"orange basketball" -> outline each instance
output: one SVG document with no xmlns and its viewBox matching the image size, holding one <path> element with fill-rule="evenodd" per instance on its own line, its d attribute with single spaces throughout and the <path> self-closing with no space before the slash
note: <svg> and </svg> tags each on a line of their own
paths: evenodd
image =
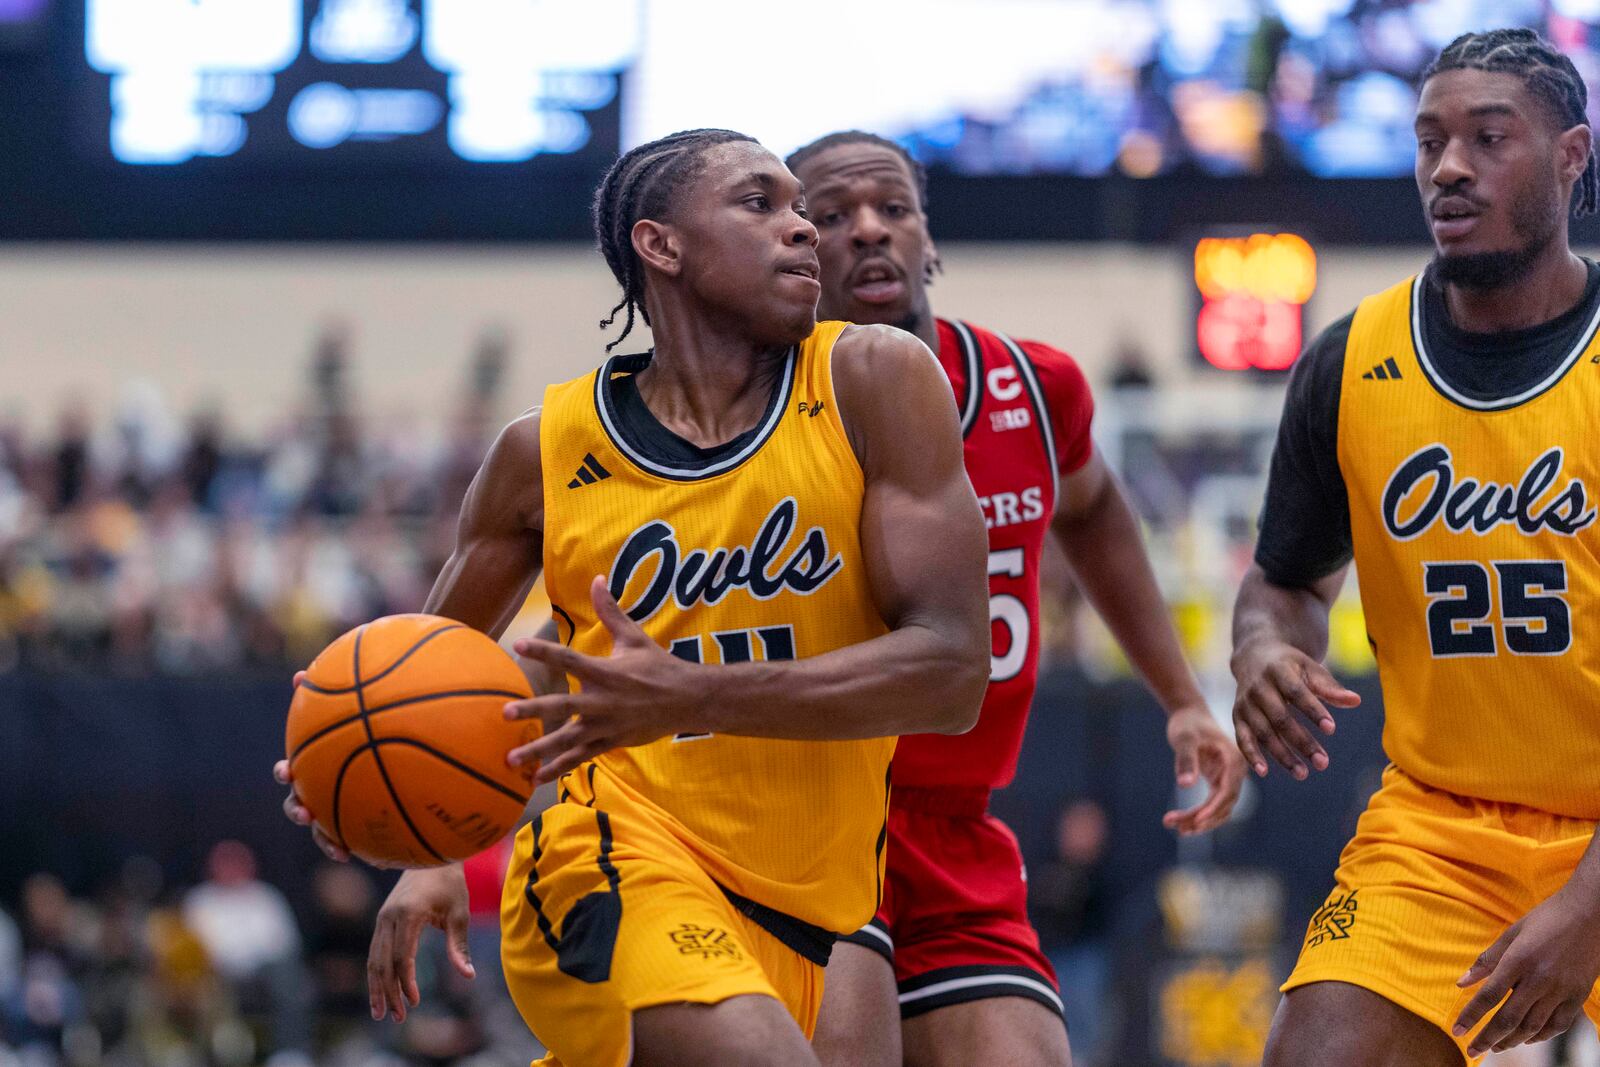
<svg viewBox="0 0 1600 1067">
<path fill-rule="evenodd" d="M 383 617 L 340 636 L 315 658 L 295 693 L 288 714 L 286 744 L 295 790 L 325 832 L 349 851 L 371 862 L 414 867 L 439 865 L 481 852 L 514 828 L 532 791 L 533 766 L 514 768 L 506 763 L 507 752 L 540 736 L 538 720 L 505 721 L 503 705 L 532 695 L 527 681 L 513 659 L 484 633 L 453 620 L 422 613 Z"/>
</svg>

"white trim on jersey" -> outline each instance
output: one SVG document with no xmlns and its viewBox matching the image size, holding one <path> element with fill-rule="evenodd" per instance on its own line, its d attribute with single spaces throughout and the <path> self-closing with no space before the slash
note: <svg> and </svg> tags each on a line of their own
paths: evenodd
<svg viewBox="0 0 1600 1067">
<path fill-rule="evenodd" d="M 981 394 L 983 378 L 983 368 L 979 345 L 969 326 L 962 321 L 946 320 L 959 337 L 966 370 L 966 396 L 960 412 L 960 424 L 963 437 L 968 435 L 976 421 L 981 406 Z"/>
<path fill-rule="evenodd" d="M 594 403 L 607 435 L 618 450 L 633 463 L 648 472 L 676 480 L 697 480 L 725 472 L 743 463 L 762 447 L 774 432 L 786 411 L 796 376 L 798 347 L 791 347 L 788 351 L 778 397 L 758 432 L 747 445 L 735 454 L 698 468 L 683 468 L 665 465 L 651 460 L 635 450 L 612 421 L 604 392 L 615 358 L 608 360 L 596 375 Z"/>
<path fill-rule="evenodd" d="M 1433 387 L 1448 399 L 1463 407 L 1480 411 L 1502 410 L 1524 403 L 1547 391 L 1559 382 L 1588 348 L 1600 323 L 1600 308 L 1598 308 L 1581 334 L 1573 349 L 1543 380 L 1514 396 L 1483 400 L 1468 397 L 1451 386 L 1436 370 L 1426 350 L 1421 319 L 1424 296 L 1423 289 L 1425 272 L 1419 272 L 1413 282 L 1410 304 L 1410 320 L 1414 349 L 1425 376 Z"/>
<path fill-rule="evenodd" d="M 1008 974 L 982 974 L 946 980 L 909 992 L 899 994 L 899 1004 L 904 1005 L 932 996 L 964 989 L 1000 985 L 1013 985 L 1029 989 L 1047 998 L 1056 1008 L 1059 1013 L 1065 1010 L 1057 993 L 1043 982 L 1025 976 Z"/>
<path fill-rule="evenodd" d="M 1050 411 L 1035 369 L 1031 361 L 1016 342 L 1003 333 L 994 333 L 1008 349 L 1022 376 L 1033 400 L 1046 448 L 1054 489 L 1053 499 L 1059 499 L 1060 477 L 1057 451 Z"/>
<path fill-rule="evenodd" d="M 858 930 L 856 934 L 868 934 L 881 941 L 892 951 L 894 947 L 893 941 L 889 934 L 873 923 L 868 923 Z"/>
</svg>

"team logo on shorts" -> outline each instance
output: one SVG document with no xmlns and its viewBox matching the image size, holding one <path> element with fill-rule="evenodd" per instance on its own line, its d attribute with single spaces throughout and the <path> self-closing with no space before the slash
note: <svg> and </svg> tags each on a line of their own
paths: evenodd
<svg viewBox="0 0 1600 1067">
<path fill-rule="evenodd" d="M 1314 948 L 1326 942 L 1348 938 L 1357 916 L 1358 905 L 1357 898 L 1358 889 L 1348 893 L 1331 895 L 1310 921 L 1306 947 Z"/>
<path fill-rule="evenodd" d="M 669 935 L 672 941 L 678 945 L 680 953 L 687 955 L 698 955 L 703 959 L 723 958 L 740 959 L 741 953 L 738 944 L 728 932 L 718 928 L 701 926 L 689 923 L 681 923 L 679 929 Z"/>
</svg>

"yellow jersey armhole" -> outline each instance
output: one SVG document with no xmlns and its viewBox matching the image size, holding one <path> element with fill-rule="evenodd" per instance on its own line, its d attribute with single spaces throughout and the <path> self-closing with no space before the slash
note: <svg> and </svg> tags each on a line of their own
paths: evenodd
<svg viewBox="0 0 1600 1067">
<path fill-rule="evenodd" d="M 839 447 L 850 462 L 850 467 L 864 483 L 866 475 L 846 429 L 834 382 L 833 371 L 834 350 L 839 339 L 852 323 L 831 321 L 819 324 L 817 333 L 812 336 L 817 347 L 826 346 L 825 351 L 817 352 L 814 357 L 815 362 L 809 373 L 814 375 L 824 405 L 824 415 Z M 833 337 L 817 337 L 825 328 L 832 329 Z"/>
</svg>

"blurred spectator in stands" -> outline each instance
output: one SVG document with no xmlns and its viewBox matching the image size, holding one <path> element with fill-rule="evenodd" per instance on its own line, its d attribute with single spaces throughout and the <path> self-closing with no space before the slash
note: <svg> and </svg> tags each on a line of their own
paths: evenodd
<svg viewBox="0 0 1600 1067">
<path fill-rule="evenodd" d="M 1103 1062 L 1104 1018 L 1110 956 L 1107 939 L 1109 910 L 1103 871 L 1108 839 L 1108 820 L 1104 809 L 1093 799 L 1082 798 L 1069 802 L 1060 813 L 1056 826 L 1054 860 L 1029 868 L 1029 913 L 1059 980 L 1076 1065 L 1096 1067 Z"/>
<path fill-rule="evenodd" d="M 91 421 L 87 407 L 81 398 L 75 398 L 61 411 L 58 422 L 56 447 L 53 454 L 50 472 L 50 493 L 49 506 L 52 511 L 59 512 L 77 505 L 89 488 L 91 472 Z"/>
<path fill-rule="evenodd" d="M 370 1017 L 366 977 L 367 956 L 378 905 L 372 883 L 364 870 L 358 865 L 323 863 L 316 869 L 313 880 L 314 909 L 307 930 L 307 962 L 318 992 L 316 1011 L 318 1048 L 336 1050 L 353 1042 L 370 1043 L 373 1023 Z"/>
<path fill-rule="evenodd" d="M 301 937 L 285 896 L 276 888 L 257 879 L 255 857 L 249 847 L 238 841 L 222 841 L 213 847 L 207 861 L 207 880 L 184 895 L 182 912 L 184 923 L 195 933 L 216 971 L 235 986 L 245 1014 L 258 1014 L 269 1021 L 274 1049 L 308 1056 L 312 1046 L 310 1027 L 311 989 L 301 961 Z"/>
<path fill-rule="evenodd" d="M 1110 365 L 1109 385 L 1114 390 L 1149 389 L 1154 383 L 1149 360 L 1142 345 L 1129 333 L 1124 332 L 1120 336 L 1115 346 Z"/>
</svg>

